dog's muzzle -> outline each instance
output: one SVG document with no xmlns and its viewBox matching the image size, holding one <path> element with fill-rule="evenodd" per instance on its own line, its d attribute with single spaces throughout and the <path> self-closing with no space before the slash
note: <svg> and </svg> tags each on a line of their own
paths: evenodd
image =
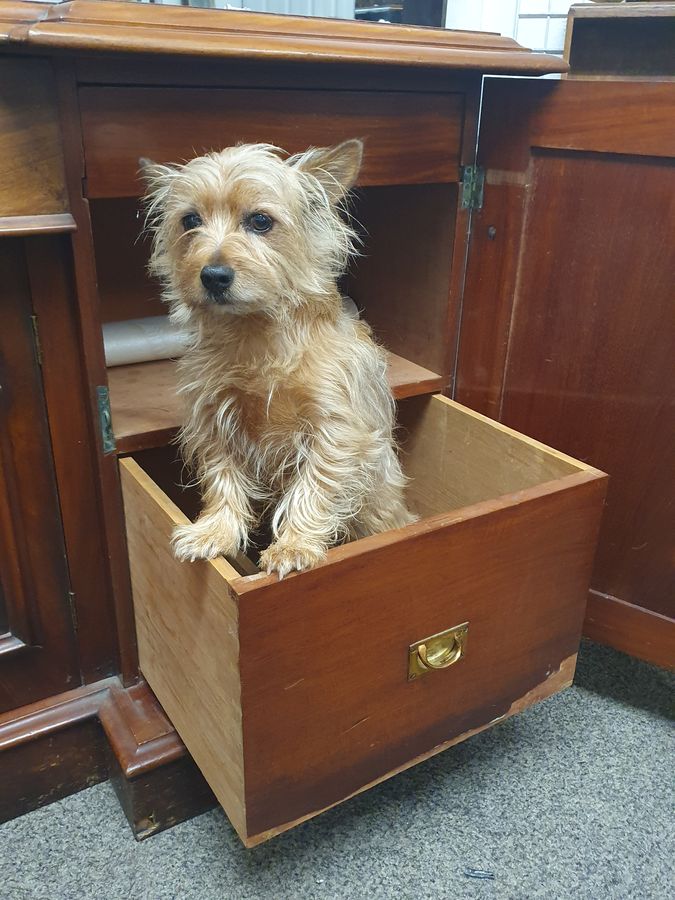
<svg viewBox="0 0 675 900">
<path fill-rule="evenodd" d="M 221 304 L 226 302 L 226 294 L 235 278 L 235 273 L 233 268 L 229 266 L 215 266 L 212 265 L 203 267 L 200 273 L 200 279 L 208 294 L 209 299 L 216 303 Z"/>
</svg>

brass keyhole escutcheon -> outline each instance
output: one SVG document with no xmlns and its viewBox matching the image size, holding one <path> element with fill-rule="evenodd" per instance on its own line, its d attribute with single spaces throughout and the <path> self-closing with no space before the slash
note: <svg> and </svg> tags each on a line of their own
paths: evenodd
<svg viewBox="0 0 675 900">
<path fill-rule="evenodd" d="M 468 630 L 468 621 L 417 642 L 409 646 L 408 680 L 413 680 L 421 676 L 437 670 L 446 669 L 458 662 L 465 655 Z"/>
</svg>

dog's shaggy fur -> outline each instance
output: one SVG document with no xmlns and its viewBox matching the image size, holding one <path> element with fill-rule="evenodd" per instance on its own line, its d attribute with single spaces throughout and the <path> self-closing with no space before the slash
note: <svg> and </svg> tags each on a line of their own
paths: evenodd
<svg viewBox="0 0 675 900">
<path fill-rule="evenodd" d="M 181 390 L 187 401 L 188 418 L 180 436 L 185 459 L 196 469 L 203 491 L 203 509 L 196 523 L 175 530 L 175 556 L 188 561 L 231 554 L 244 547 L 263 509 L 273 505 L 272 544 L 261 554 L 261 567 L 280 576 L 316 565 L 335 542 L 406 525 L 413 520 L 403 501 L 404 478 L 393 445 L 394 405 L 387 381 L 385 353 L 374 343 L 368 326 L 345 311 L 336 283 L 354 249 L 355 236 L 339 209 L 361 166 L 362 144 L 354 140 L 330 149 L 315 149 L 285 160 L 278 149 L 267 145 L 242 145 L 200 157 L 178 167 L 141 162 L 148 185 L 148 222 L 154 238 L 150 269 L 162 279 L 173 320 L 189 328 L 192 342 L 179 365 Z M 214 287 L 206 278 L 203 267 L 215 267 L 222 281 Z"/>
</svg>

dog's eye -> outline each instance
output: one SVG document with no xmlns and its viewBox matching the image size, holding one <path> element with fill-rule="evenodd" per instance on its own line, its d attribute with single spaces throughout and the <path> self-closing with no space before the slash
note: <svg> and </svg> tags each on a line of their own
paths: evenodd
<svg viewBox="0 0 675 900">
<path fill-rule="evenodd" d="M 246 218 L 245 223 L 247 228 L 259 234 L 263 234 L 270 231 L 274 223 L 273 219 L 267 214 L 260 212 L 254 212 Z"/>
<path fill-rule="evenodd" d="M 203 224 L 201 217 L 195 213 L 189 213 L 182 218 L 182 225 L 185 232 L 190 231 L 199 227 Z"/>
</svg>

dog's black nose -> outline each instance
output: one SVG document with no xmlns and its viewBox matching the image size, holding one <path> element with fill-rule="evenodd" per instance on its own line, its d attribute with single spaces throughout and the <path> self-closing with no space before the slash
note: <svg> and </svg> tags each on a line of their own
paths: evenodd
<svg viewBox="0 0 675 900">
<path fill-rule="evenodd" d="M 232 283 L 235 277 L 235 273 L 232 267 L 219 265 L 216 266 L 210 265 L 202 268 L 200 275 L 201 282 L 210 294 L 216 296 L 222 296 Z"/>
</svg>

